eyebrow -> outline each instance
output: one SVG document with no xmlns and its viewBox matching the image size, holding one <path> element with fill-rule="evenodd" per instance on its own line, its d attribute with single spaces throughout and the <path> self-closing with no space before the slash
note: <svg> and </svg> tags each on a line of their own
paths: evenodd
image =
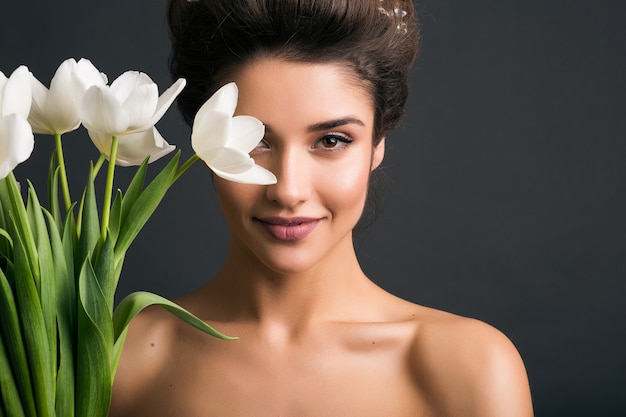
<svg viewBox="0 0 626 417">
<path fill-rule="evenodd" d="M 311 125 L 307 128 L 307 131 L 312 132 L 316 132 L 328 130 L 336 128 L 342 126 L 346 125 L 353 124 L 364 127 L 365 123 L 361 120 L 355 117 L 349 117 L 345 117 L 322 122 Z M 271 126 L 266 124 L 266 131 L 271 132 L 272 130 Z"/>
<path fill-rule="evenodd" d="M 344 118 L 336 119 L 334 120 L 326 121 L 309 126 L 307 130 L 310 132 L 314 132 L 332 129 L 342 126 L 350 124 L 355 124 L 361 126 L 365 126 L 365 123 L 359 119 L 354 117 L 346 117 Z"/>
</svg>

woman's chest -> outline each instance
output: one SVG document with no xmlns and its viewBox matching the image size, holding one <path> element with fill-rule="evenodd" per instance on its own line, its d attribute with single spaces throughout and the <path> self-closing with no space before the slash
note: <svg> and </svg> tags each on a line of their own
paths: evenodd
<svg viewBox="0 0 626 417">
<path fill-rule="evenodd" d="M 138 403 L 143 404 L 141 412 L 151 416 L 209 417 L 214 416 L 296 417 L 323 416 L 362 417 L 388 415 L 399 416 L 425 416 L 426 403 L 418 387 L 412 380 L 403 355 L 386 349 L 369 349 L 365 351 L 347 351 L 342 349 L 326 348 L 293 350 L 277 349 L 246 349 L 225 349 L 195 355 L 186 350 L 187 355 L 172 360 L 149 386 L 145 387 Z"/>
</svg>

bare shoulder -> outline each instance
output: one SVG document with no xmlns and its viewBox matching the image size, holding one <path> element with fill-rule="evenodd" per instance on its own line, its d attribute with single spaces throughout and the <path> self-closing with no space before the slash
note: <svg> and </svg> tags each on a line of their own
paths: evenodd
<svg viewBox="0 0 626 417">
<path fill-rule="evenodd" d="M 159 307 L 149 307 L 131 321 L 114 383 L 110 417 L 132 415 L 132 409 L 142 394 L 144 387 L 150 386 L 150 381 L 165 367 L 171 348 L 171 342 L 176 331 L 176 325 L 171 315 Z"/>
<path fill-rule="evenodd" d="M 529 386 L 526 371 L 520 355 L 514 345 L 502 332 L 483 322 L 431 309 L 424 309 L 419 316 L 417 332 L 411 348 L 411 371 L 415 379 L 433 400 L 433 405 L 445 415 L 516 417 L 529 417 L 533 415 Z"/>
</svg>

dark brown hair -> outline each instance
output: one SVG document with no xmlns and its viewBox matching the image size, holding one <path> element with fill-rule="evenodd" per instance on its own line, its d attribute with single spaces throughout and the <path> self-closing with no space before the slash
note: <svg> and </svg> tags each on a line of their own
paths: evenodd
<svg viewBox="0 0 626 417">
<path fill-rule="evenodd" d="M 408 75 L 418 50 L 419 32 L 411 0 L 169 0 L 169 21 L 172 45 L 170 68 L 173 78 L 187 78 L 187 86 L 177 101 L 187 123 L 191 124 L 197 111 L 205 100 L 247 63 L 261 57 L 276 57 L 295 62 L 326 63 L 342 63 L 354 71 L 358 79 L 371 94 L 375 107 L 374 144 L 397 126 L 402 118 L 408 93 Z"/>
</svg>

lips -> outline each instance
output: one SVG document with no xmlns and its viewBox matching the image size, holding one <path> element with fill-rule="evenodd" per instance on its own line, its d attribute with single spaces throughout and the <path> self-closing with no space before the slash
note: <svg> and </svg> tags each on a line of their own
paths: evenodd
<svg viewBox="0 0 626 417">
<path fill-rule="evenodd" d="M 309 235 L 321 220 L 317 218 L 301 217 L 293 217 L 289 218 L 279 217 L 266 217 L 264 218 L 255 218 L 265 230 L 273 237 L 278 240 L 285 241 L 295 241 L 303 239 Z"/>
</svg>

